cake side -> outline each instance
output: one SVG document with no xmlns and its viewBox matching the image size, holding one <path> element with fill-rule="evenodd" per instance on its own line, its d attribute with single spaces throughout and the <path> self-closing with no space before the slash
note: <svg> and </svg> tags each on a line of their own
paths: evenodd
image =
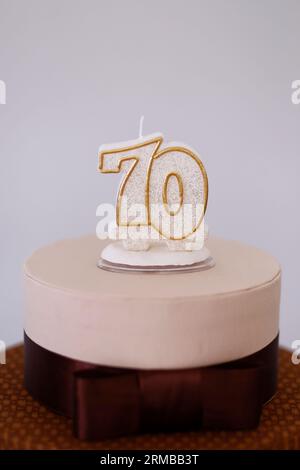
<svg viewBox="0 0 300 470">
<path fill-rule="evenodd" d="M 170 369 L 206 366 L 238 359 L 260 350 L 272 341 L 278 334 L 280 293 L 280 268 L 276 260 L 264 252 L 242 244 L 218 239 L 211 240 L 209 246 L 216 261 L 215 267 L 203 272 L 172 276 L 151 274 L 146 276 L 110 273 L 98 269 L 95 264 L 96 254 L 103 244 L 89 236 L 74 240 L 68 240 L 40 250 L 29 259 L 25 267 L 26 310 L 25 317 L 25 330 L 30 339 L 46 349 L 68 357 L 101 365 L 147 369 Z"/>
</svg>

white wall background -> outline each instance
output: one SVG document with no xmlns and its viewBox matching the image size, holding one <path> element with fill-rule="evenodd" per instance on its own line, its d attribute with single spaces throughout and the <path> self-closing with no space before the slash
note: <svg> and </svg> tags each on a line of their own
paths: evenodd
<svg viewBox="0 0 300 470">
<path fill-rule="evenodd" d="M 0 0 L 0 77 L 7 85 L 7 104 L 0 106 L 0 277 L 0 338 L 10 345 L 22 339 L 22 262 L 36 248 L 63 237 L 71 237 L 94 231 L 96 224 L 95 209 L 99 202 L 113 202 L 116 190 L 116 179 L 102 177 L 96 172 L 98 147 L 101 143 L 136 138 L 140 114 L 145 114 L 144 134 L 162 130 L 167 140 L 180 140 L 198 149 L 206 165 L 210 182 L 210 195 L 207 220 L 213 233 L 253 244 L 274 254 L 281 262 L 283 269 L 283 287 L 281 317 L 281 343 L 289 347 L 294 339 L 300 338 L 299 287 L 300 270 L 299 249 L 300 228 L 298 207 L 300 192 L 300 107 L 291 103 L 291 82 L 300 78 L 300 1 L 232 0 L 227 1 L 175 0 Z"/>
</svg>

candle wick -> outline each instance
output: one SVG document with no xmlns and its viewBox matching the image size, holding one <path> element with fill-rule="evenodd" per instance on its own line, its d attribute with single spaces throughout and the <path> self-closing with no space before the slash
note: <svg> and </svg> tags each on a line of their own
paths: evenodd
<svg viewBox="0 0 300 470">
<path fill-rule="evenodd" d="M 142 136 L 143 132 L 143 126 L 144 116 L 143 114 L 140 118 L 139 129 L 139 138 L 142 138 L 143 134 Z"/>
</svg>

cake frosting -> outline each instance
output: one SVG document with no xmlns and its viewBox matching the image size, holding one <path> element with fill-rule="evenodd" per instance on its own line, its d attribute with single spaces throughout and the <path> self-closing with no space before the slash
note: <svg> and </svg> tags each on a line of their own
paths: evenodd
<svg viewBox="0 0 300 470">
<path fill-rule="evenodd" d="M 280 266 L 272 256 L 257 249 L 238 242 L 212 238 L 206 244 L 215 261 L 215 266 L 202 272 L 168 275 L 151 274 L 147 275 L 108 273 L 97 268 L 95 261 L 106 245 L 93 235 L 80 238 L 61 241 L 36 251 L 25 264 L 26 309 L 25 318 L 25 331 L 31 340 L 49 350 L 67 357 L 102 365 L 148 369 L 171 369 L 204 366 L 231 361 L 251 354 L 263 348 L 277 336 L 279 325 L 280 284 Z"/>
<path fill-rule="evenodd" d="M 147 267 L 148 266 L 186 266 L 206 261 L 210 257 L 210 253 L 207 247 L 203 247 L 201 250 L 187 251 L 170 251 L 165 243 L 155 244 L 150 247 L 147 251 L 131 251 L 124 249 L 122 242 L 109 243 L 103 250 L 101 254 L 101 258 L 111 263 L 119 263 L 123 265 Z"/>
</svg>

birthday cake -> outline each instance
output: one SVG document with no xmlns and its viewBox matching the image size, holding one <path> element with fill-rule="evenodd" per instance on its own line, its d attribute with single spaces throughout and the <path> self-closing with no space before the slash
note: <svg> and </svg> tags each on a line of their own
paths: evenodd
<svg viewBox="0 0 300 470">
<path fill-rule="evenodd" d="M 258 425 L 262 406 L 274 396 L 276 388 L 281 271 L 278 262 L 270 255 L 254 247 L 208 235 L 204 219 L 208 196 L 208 181 L 203 162 L 194 150 L 182 144 L 164 144 L 160 133 L 121 144 L 99 147 L 99 170 L 103 173 L 123 173 L 115 211 L 108 218 L 106 206 L 98 208 L 97 214 L 102 217 L 95 235 L 59 241 L 36 251 L 25 263 L 25 386 L 34 397 L 54 410 L 73 418 L 75 436 L 84 439 L 98 439 L 134 433 L 200 429 L 248 429 Z"/>
</svg>

